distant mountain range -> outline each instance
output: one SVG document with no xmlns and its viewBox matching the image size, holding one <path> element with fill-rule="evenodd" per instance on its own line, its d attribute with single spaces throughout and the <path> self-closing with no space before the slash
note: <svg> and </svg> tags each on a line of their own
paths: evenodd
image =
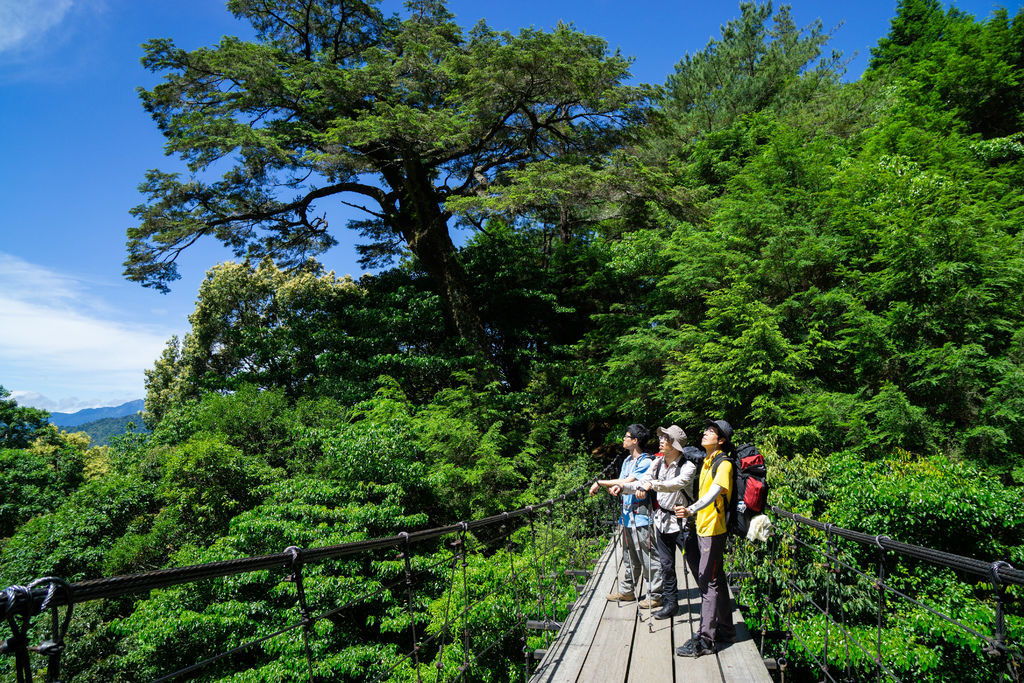
<svg viewBox="0 0 1024 683">
<path fill-rule="evenodd" d="M 76 426 L 106 418 L 113 418 L 129 416 L 133 416 L 144 408 L 144 399 L 137 399 L 117 406 L 85 409 L 70 413 L 54 412 L 50 414 L 50 422 L 56 426 L 62 428 Z"/>
<path fill-rule="evenodd" d="M 149 433 L 138 414 L 126 416 L 104 418 L 68 428 L 70 431 L 87 433 L 90 438 L 90 445 L 95 446 L 109 445 L 113 437 L 121 436 L 128 432 L 128 424 L 134 425 L 132 431 L 136 433 Z"/>
</svg>

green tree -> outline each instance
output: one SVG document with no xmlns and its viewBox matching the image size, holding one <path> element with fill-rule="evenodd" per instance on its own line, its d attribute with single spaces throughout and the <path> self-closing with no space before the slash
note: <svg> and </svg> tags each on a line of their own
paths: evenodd
<svg viewBox="0 0 1024 683">
<path fill-rule="evenodd" d="M 917 103 L 926 103 L 934 109 L 948 109 L 968 131 L 988 137 L 1001 137 L 1018 133 L 1024 125 L 1024 97 L 1021 86 L 1024 81 L 1024 7 L 1011 19 L 1005 8 L 998 8 L 984 21 L 977 21 L 971 16 L 955 9 L 944 13 L 938 0 L 905 0 L 900 2 L 889 33 L 872 52 L 870 78 L 879 72 L 896 73 L 908 80 L 907 91 Z"/>
<path fill-rule="evenodd" d="M 913 60 L 920 57 L 930 45 L 940 39 L 946 26 L 948 19 L 939 0 L 899 0 L 897 4 L 896 15 L 891 21 L 889 34 L 879 40 L 878 44 L 871 49 L 871 58 L 868 68 L 877 68 L 885 64 L 894 64 L 904 59 Z"/>
<path fill-rule="evenodd" d="M 149 41 L 143 63 L 153 71 L 166 73 L 163 83 L 141 94 L 145 105 L 167 138 L 167 151 L 182 157 L 194 174 L 237 159 L 218 182 L 181 178 L 177 174 L 150 170 L 141 189 L 150 201 L 132 211 L 141 224 L 128 230 L 127 277 L 160 289 L 177 277 L 174 261 L 179 253 L 204 235 L 212 235 L 241 254 L 270 256 L 292 266 L 334 244 L 325 214 L 314 215 L 319 200 L 328 198 L 364 210 L 370 218 L 349 223 L 375 242 L 362 248 L 369 262 L 393 255 L 404 244 L 435 282 L 455 332 L 483 347 L 483 328 L 448 229 L 447 199 L 491 191 L 504 172 L 534 160 L 586 148 L 621 124 L 642 102 L 644 90 L 620 85 L 628 75 L 628 60 L 608 52 L 604 41 L 560 24 L 552 33 L 527 28 L 517 35 L 494 31 L 481 22 L 464 36 L 441 0 L 411 2 L 405 20 L 383 17 L 372 0 L 231 0 L 230 10 L 256 27 L 257 43 L 226 37 L 217 47 L 185 52 L 168 39 Z"/>
<path fill-rule="evenodd" d="M 806 102 L 822 85 L 836 82 L 840 66 L 840 54 L 834 53 L 812 66 L 831 35 L 823 31 L 820 20 L 802 32 L 792 20 L 789 5 L 783 5 L 773 17 L 772 3 L 745 2 L 740 4 L 741 16 L 724 24 L 720 38 L 711 40 L 700 52 L 685 55 L 668 79 L 663 104 L 669 121 L 687 140 L 699 133 L 706 133 L 724 128 L 744 114 Z"/>
<path fill-rule="evenodd" d="M 428 400 L 439 388 L 451 385 L 454 372 L 474 367 L 458 342 L 446 334 L 441 304 L 422 273 L 408 267 L 392 269 L 375 276 L 364 276 L 358 284 L 347 277 L 338 278 L 313 264 L 297 272 L 286 272 L 267 259 L 255 267 L 248 263 L 223 263 L 211 268 L 200 287 L 195 310 L 189 317 L 192 328 L 182 339 L 172 338 L 152 368 L 146 371 L 146 420 L 155 425 L 173 408 L 208 391 L 235 391 L 247 384 L 282 391 L 291 401 L 301 397 L 330 397 L 351 405 L 373 394 L 379 374 L 401 377 L 403 388 L 418 400 Z M 498 330 L 487 333 L 497 339 Z"/>
<path fill-rule="evenodd" d="M 43 410 L 22 406 L 18 407 L 16 400 L 9 398 L 12 393 L 0 385 L 0 448 L 26 448 L 37 432 L 48 423 L 49 413 Z"/>
<path fill-rule="evenodd" d="M 158 422 L 168 409 L 186 399 L 198 397 L 203 390 L 234 390 L 247 383 L 282 389 L 291 396 L 317 394 L 322 374 L 329 370 L 331 359 L 340 356 L 348 360 L 353 346 L 358 347 L 361 337 L 349 309 L 364 298 L 365 292 L 348 277 L 340 279 L 313 268 L 290 274 L 281 270 L 268 260 L 253 268 L 247 263 L 222 263 L 210 270 L 199 289 L 195 311 L 188 317 L 192 327 L 182 341 L 172 338 L 152 369 L 146 371 L 146 408 L 148 420 Z"/>
</svg>

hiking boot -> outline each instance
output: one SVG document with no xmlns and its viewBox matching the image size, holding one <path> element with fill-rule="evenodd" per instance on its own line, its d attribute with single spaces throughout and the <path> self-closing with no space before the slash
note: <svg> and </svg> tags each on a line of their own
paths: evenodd
<svg viewBox="0 0 1024 683">
<path fill-rule="evenodd" d="M 638 602 L 638 607 L 645 609 L 649 609 L 660 608 L 663 604 L 661 599 L 657 598 L 647 598 Z"/>
<path fill-rule="evenodd" d="M 631 602 L 636 600 L 635 596 L 632 592 L 626 593 L 615 592 L 608 594 L 607 601 L 612 601 Z"/>
<path fill-rule="evenodd" d="M 676 650 L 676 655 L 684 657 L 697 657 L 715 654 L 716 650 L 714 644 L 708 644 L 705 640 L 698 635 L 693 637 Z"/>
<path fill-rule="evenodd" d="M 654 619 L 662 620 L 674 617 L 678 611 L 677 605 L 666 605 L 653 615 Z"/>
</svg>

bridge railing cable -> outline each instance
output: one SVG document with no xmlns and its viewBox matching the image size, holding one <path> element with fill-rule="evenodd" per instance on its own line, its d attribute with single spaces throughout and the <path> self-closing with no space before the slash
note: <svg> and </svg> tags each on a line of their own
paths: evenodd
<svg viewBox="0 0 1024 683">
<path fill-rule="evenodd" d="M 783 652 L 788 651 L 788 643 L 795 640 L 824 681 L 853 680 L 866 673 L 855 671 L 854 659 L 872 663 L 876 680 L 901 680 L 883 653 L 883 633 L 890 604 L 886 597 L 901 600 L 982 643 L 985 653 L 1005 660 L 1008 680 L 1020 681 L 1024 665 L 1024 653 L 1007 636 L 1005 616 L 1006 586 L 1024 586 L 1024 572 L 1003 561 L 989 562 L 894 540 L 884 535 L 871 535 L 825 523 L 774 506 L 770 509 L 777 523 L 767 545 L 745 555 L 753 567 L 766 567 L 764 587 L 768 594 L 761 597 L 762 621 L 762 657 L 768 637 L 784 639 Z M 950 569 L 980 584 L 990 584 L 995 603 L 990 635 L 979 624 L 973 626 L 930 605 L 893 584 L 889 563 L 903 559 L 919 560 L 936 567 Z M 794 611 L 820 614 L 822 628 L 817 632 L 817 643 L 807 643 Z M 853 551 L 840 549 L 839 538 L 861 545 L 861 556 L 878 558 L 877 574 L 871 574 L 857 564 Z M 821 564 L 819 584 L 808 586 L 808 559 Z M 824 543 L 806 540 L 800 530 L 823 532 Z M 873 624 L 867 625 L 865 606 L 874 600 Z M 774 631 L 769 628 L 769 614 L 783 629 Z M 863 642 L 872 630 L 875 640 L 873 648 Z M 795 548 L 803 551 L 803 562 L 797 562 Z M 852 599 L 859 605 L 854 611 L 845 604 Z M 839 633 L 842 637 L 842 653 L 836 649 Z M 785 670 L 785 657 L 780 657 L 781 669 Z"/>
<path fill-rule="evenodd" d="M 511 639 L 518 638 L 523 654 L 524 680 L 528 677 L 530 664 L 528 625 L 531 612 L 543 615 L 544 622 L 556 623 L 558 591 L 567 589 L 557 562 L 577 562 L 589 552 L 583 537 L 590 529 L 585 521 L 556 530 L 555 507 L 585 495 L 589 482 L 536 504 L 466 522 L 342 544 L 304 549 L 292 545 L 283 552 L 77 582 L 69 584 L 51 576 L 24 586 L 12 586 L 0 595 L 0 604 L 13 636 L 2 643 L 1 654 L 15 654 L 17 681 L 31 681 L 30 650 L 49 656 L 48 680 L 57 680 L 64 637 L 74 604 L 120 597 L 241 574 L 283 568 L 291 571 L 285 581 L 295 584 L 299 620 L 159 677 L 158 682 L 196 675 L 210 666 L 283 635 L 302 629 L 301 651 L 306 677 L 311 681 L 317 680 L 310 641 L 316 623 L 386 594 L 403 594 L 409 622 L 409 649 L 379 671 L 376 680 L 385 680 L 399 667 L 410 664 L 417 681 L 422 681 L 420 656 L 428 648 L 435 648 L 438 665 L 445 661 L 445 649 L 458 645 L 457 680 L 462 680 L 483 656 Z M 397 548 L 402 565 L 396 580 L 314 615 L 306 597 L 303 569 L 312 564 Z M 478 553 L 506 542 L 511 565 L 515 616 L 504 633 L 470 633 L 470 614 L 487 596 L 474 596 L 467 576 L 471 541 Z M 447 602 L 461 583 L 461 608 L 450 618 L 446 607 L 443 623 L 429 637 L 417 631 L 416 601 L 414 597 L 415 575 L 429 574 L 445 563 L 452 569 L 445 582 Z M 532 608 L 519 597 L 527 573 L 522 565 L 516 571 L 512 541 L 513 534 L 530 534 L 532 573 L 539 594 Z M 412 546 L 454 537 L 450 553 L 440 560 L 414 570 L 411 562 Z M 53 637 L 35 648 L 27 645 L 30 618 L 50 609 L 53 620 Z M 494 526 L 502 530 L 485 542 L 470 539 L 470 532 L 480 532 Z M 66 610 L 63 622 L 57 617 L 60 606 Z M 528 548 L 523 539 L 517 544 L 520 552 Z M 550 510 L 545 524 L 539 513 Z M 537 533 L 542 533 L 541 550 L 537 546 Z M 598 477 L 613 469 L 614 461 Z M 480 635 L 490 636 L 490 640 L 481 642 Z"/>
</svg>

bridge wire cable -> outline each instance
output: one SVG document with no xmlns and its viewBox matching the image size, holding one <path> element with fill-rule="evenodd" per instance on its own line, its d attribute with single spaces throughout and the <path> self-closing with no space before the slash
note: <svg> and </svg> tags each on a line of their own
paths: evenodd
<svg viewBox="0 0 1024 683">
<path fill-rule="evenodd" d="M 243 644 L 171 673 L 155 680 L 154 683 L 160 683 L 197 670 L 207 665 L 275 637 L 296 629 L 304 625 L 302 621 L 283 628 L 273 633 Z M 399 585 L 401 578 L 389 584 L 383 585 L 371 593 L 351 599 L 347 603 L 325 611 L 311 617 L 310 621 L 314 623 L 379 596 Z M 451 558 L 445 558 L 445 562 L 451 562 L 455 556 Z M 435 566 L 442 563 L 435 563 Z"/>
<path fill-rule="evenodd" d="M 545 623 L 548 621 L 546 609 L 546 602 L 540 578 L 540 570 L 537 565 L 538 554 L 537 556 L 536 540 L 537 534 L 533 516 L 533 506 L 526 506 L 530 512 L 529 518 L 530 522 L 532 550 L 532 557 L 531 559 L 537 583 L 539 596 L 538 597 L 538 606 L 541 608 Z"/>
<path fill-rule="evenodd" d="M 291 559 L 287 553 L 245 557 L 187 566 L 161 569 L 134 574 L 86 580 L 70 584 L 77 603 L 106 598 L 112 598 L 207 579 L 220 578 L 255 571 L 277 568 Z M 401 535 L 391 536 L 307 549 L 303 552 L 306 564 L 353 555 L 366 551 L 399 546 L 405 542 Z M 534 511 L 555 505 L 556 499 L 549 499 L 533 505 L 465 523 L 471 531 L 502 522 L 505 514 L 514 517 L 526 516 Z M 19 593 L 9 596 L 5 593 L 0 599 L 5 613 L 29 609 L 29 603 L 38 604 L 45 600 L 45 591 L 37 588 L 30 596 Z M 409 532 L 410 541 L 414 543 L 438 538 L 458 531 L 461 527 L 457 524 Z M 558 497 L 562 500 L 587 488 L 584 484 Z M 58 606 L 66 604 L 66 597 L 54 596 L 52 604 Z"/>
<path fill-rule="evenodd" d="M 830 680 L 834 683 L 839 683 L 830 675 L 826 666 L 822 663 L 811 649 L 799 636 L 792 628 L 792 624 L 787 617 L 786 622 L 789 627 L 787 634 L 787 639 L 792 638 L 796 640 L 808 655 L 815 663 L 826 678 Z M 792 565 L 790 575 L 787 579 L 787 582 L 790 587 L 790 610 L 792 606 L 792 598 L 794 590 L 802 595 L 806 595 L 801 590 L 796 587 L 792 579 Z"/>
<path fill-rule="evenodd" d="M 1020 656 L 1010 648 L 993 637 L 985 635 L 953 618 L 943 614 L 931 607 L 900 591 L 884 581 L 879 581 L 878 584 L 880 588 L 924 609 L 939 618 L 951 624 L 980 639 L 989 645 L 1003 652 L 1020 661 L 1024 661 L 1024 657 Z M 829 555 L 829 553 L 798 539 L 794 539 L 798 543 L 811 550 L 822 554 L 831 560 L 853 572 L 868 579 L 873 578 L 857 568 L 843 562 L 839 558 Z"/>
<path fill-rule="evenodd" d="M 929 548 L 898 542 L 883 535 L 871 536 L 863 533 L 836 527 L 833 532 L 843 537 L 865 545 L 874 545 L 883 551 L 887 550 L 928 562 L 932 564 L 988 579 L 998 591 L 1000 583 L 1024 585 L 1024 572 L 1002 561 L 990 563 Z M 885 592 L 893 592 L 911 603 L 916 604 L 938 617 L 980 638 L 992 648 L 1007 655 L 1015 665 L 1023 661 L 1019 654 L 999 641 L 999 617 L 997 604 L 996 626 L 997 638 L 992 639 L 938 612 L 888 585 L 881 574 L 878 583 L 880 593 L 877 644 L 879 654 L 876 661 L 880 661 L 882 611 Z M 825 524 L 772 505 L 771 510 L 779 516 L 819 530 L 824 530 Z M 883 562 L 879 571 L 885 571 Z"/>
<path fill-rule="evenodd" d="M 154 683 L 171 680 L 185 674 L 190 673 L 204 667 L 209 664 L 232 655 L 273 638 L 296 629 L 304 625 L 303 620 L 283 628 L 273 633 L 248 642 L 166 675 L 155 680 Z M 370 594 L 354 598 L 345 604 L 321 613 L 311 618 L 312 623 L 321 620 L 349 608 L 360 604 L 380 595 L 398 585 L 400 581 L 395 581 L 394 583 L 382 586 Z"/>
<path fill-rule="evenodd" d="M 314 683 L 312 657 L 309 644 L 309 634 L 312 623 L 304 589 L 303 574 L 302 549 L 297 546 L 290 546 L 284 551 L 291 555 L 291 566 L 292 574 L 285 580 L 295 583 L 296 587 L 297 598 L 302 624 L 303 646 L 307 664 L 309 683 Z"/>
<path fill-rule="evenodd" d="M 521 641 L 522 653 L 524 657 L 524 674 L 523 683 L 527 683 L 529 676 L 529 661 L 527 643 L 526 620 L 522 608 L 519 586 L 520 579 L 519 574 L 516 570 L 514 560 L 514 547 L 512 541 L 512 536 L 514 532 L 510 531 L 505 536 L 507 543 L 507 552 L 509 560 L 509 567 L 512 584 L 516 610 L 517 624 L 521 630 Z M 503 527 L 507 527 L 507 520 Z"/>
<path fill-rule="evenodd" d="M 525 616 L 522 614 L 520 596 L 518 589 L 518 580 L 522 572 L 515 569 L 513 556 L 510 552 L 509 558 L 514 582 L 514 590 L 520 619 L 515 624 L 523 624 L 524 641 L 524 650 L 527 672 L 526 676 L 528 679 L 528 650 L 525 646 Z M 457 615 L 445 621 L 442 627 L 442 635 L 451 633 L 451 626 L 457 622 L 460 617 L 469 613 L 470 609 L 468 605 Z M 538 557 L 542 563 L 550 556 L 554 559 L 556 551 L 560 549 L 552 543 L 544 552 L 540 553 Z M 403 661 L 407 661 L 412 656 L 408 654 L 381 676 L 374 680 L 374 683 L 381 681 L 388 677 L 392 671 L 400 665 Z M 516 529 L 497 535 L 497 539 L 504 538 L 508 539 L 511 548 L 511 538 Z M 502 639 L 498 638 L 485 649 L 488 651 L 500 643 Z M 473 663 L 479 662 L 479 653 L 474 654 L 470 653 Z M 427 645 L 438 636 L 432 636 L 424 641 L 422 645 Z M 460 670 L 460 675 L 454 680 L 462 680 L 465 671 Z M 546 598 L 542 604 L 546 606 Z"/>
<path fill-rule="evenodd" d="M 454 586 L 455 571 L 458 555 L 454 555 L 451 567 L 451 574 L 449 578 L 443 623 L 444 627 L 441 631 L 441 636 L 437 661 L 435 664 L 439 674 L 443 666 L 444 644 L 444 637 L 447 633 L 448 629 L 448 616 L 451 603 L 451 598 Z"/>
<path fill-rule="evenodd" d="M 427 638 L 422 641 L 420 650 L 424 646 L 429 645 L 440 637 L 441 641 L 440 651 L 438 657 L 438 669 L 442 663 L 443 645 L 444 637 L 451 634 L 451 627 L 461 618 L 469 613 L 469 606 L 465 607 L 453 617 L 449 619 L 448 617 L 451 595 L 449 588 L 448 601 L 446 605 L 445 620 L 442 625 L 439 634 Z M 412 658 L 412 652 L 403 655 L 399 662 L 390 667 L 386 672 L 374 680 L 375 682 L 384 680 L 402 663 Z M 452 575 L 449 582 L 450 588 L 454 586 L 454 569 L 462 555 L 462 553 L 452 555 L 444 561 L 452 562 Z M 496 536 L 493 540 L 508 539 L 511 547 L 511 536 L 519 529 L 513 529 Z M 542 559 L 547 557 L 552 551 L 548 550 L 540 555 Z M 452 545 L 468 548 L 468 544 L 464 545 L 456 541 Z M 505 519 L 511 519 L 510 513 L 501 513 L 501 515 L 505 515 Z M 464 671 L 460 671 L 460 675 L 456 680 L 462 679 Z M 516 588 L 517 602 L 518 600 L 518 585 Z M 437 566 L 441 562 L 432 565 Z M 479 658 L 474 658 L 475 662 Z M 525 618 L 523 622 L 525 625 Z"/>
<path fill-rule="evenodd" d="M 32 672 L 28 652 L 28 642 L 27 635 L 30 627 L 31 615 L 27 612 L 19 615 L 13 608 L 17 601 L 17 597 L 32 596 L 27 586 L 13 585 L 6 588 L 4 593 L 6 599 L 5 616 L 12 633 L 12 637 L 0 643 L 0 652 L 7 654 L 13 652 L 15 659 L 16 676 L 18 683 L 32 683 Z M 22 616 L 22 622 L 18 623 L 18 616 Z"/>
<path fill-rule="evenodd" d="M 154 680 L 153 683 L 161 683 L 165 681 L 169 681 L 181 676 L 197 671 L 214 662 L 245 650 L 255 645 L 259 644 L 283 634 L 298 629 L 304 625 L 301 621 L 278 630 L 272 633 L 213 656 L 184 668 L 178 670 Z"/>
<path fill-rule="evenodd" d="M 784 617 L 784 623 L 786 627 L 786 637 L 784 645 L 784 652 L 788 653 L 790 645 L 794 635 L 793 630 L 793 626 L 791 618 L 793 613 L 794 593 L 791 588 L 787 592 L 788 601 L 787 602 L 787 611 Z M 791 579 L 794 572 L 795 559 L 790 551 L 788 559 L 789 577 Z M 798 528 L 794 528 L 794 536 L 799 530 Z M 780 591 L 783 589 L 780 583 Z"/>
<path fill-rule="evenodd" d="M 795 592 L 799 594 L 807 600 L 815 609 L 826 617 L 826 623 L 830 622 L 841 627 L 846 638 L 852 641 L 865 656 L 872 658 L 875 663 L 884 670 L 888 677 L 896 681 L 900 680 L 884 663 L 880 657 L 872 657 L 868 650 L 845 626 L 837 623 L 825 614 L 825 610 L 819 605 L 814 600 L 810 595 L 798 587 L 790 575 L 786 580 L 791 590 L 791 595 Z M 797 542 L 813 550 L 817 550 L 812 546 L 807 546 L 807 544 L 794 537 Z M 792 623 L 790 619 L 786 618 L 786 622 L 788 626 L 792 627 Z"/>
<path fill-rule="evenodd" d="M 463 585 L 463 591 L 465 606 L 463 610 L 463 661 L 461 672 L 463 674 L 468 670 L 469 662 L 470 639 L 469 630 L 470 595 L 469 590 L 467 568 L 468 564 L 467 557 L 468 548 L 466 542 L 466 532 L 465 523 L 463 523 L 463 529 L 459 535 L 459 540 L 462 548 L 461 561 Z"/>
<path fill-rule="evenodd" d="M 787 579 L 787 583 L 790 585 L 791 589 L 795 591 L 805 598 L 817 611 L 824 614 L 824 609 L 814 601 L 811 596 L 796 586 L 791 580 Z M 869 650 L 850 632 L 844 629 L 844 636 L 853 642 L 866 656 L 871 657 Z M 886 672 L 890 678 L 899 681 L 900 679 L 886 668 Z M 832 624 L 839 625 L 836 621 L 830 620 Z"/>
<path fill-rule="evenodd" d="M 463 609 L 442 623 L 437 634 L 424 638 L 421 642 L 421 646 L 426 646 L 431 644 L 438 639 L 451 634 L 453 626 L 460 621 L 466 609 Z M 402 653 L 398 661 L 381 674 L 372 680 L 372 683 L 378 683 L 388 678 L 394 670 L 403 663 L 412 659 L 412 652 Z M 435 668 L 441 669 L 435 663 Z"/>
<path fill-rule="evenodd" d="M 35 580 L 27 587 L 30 593 L 36 586 L 47 585 L 47 595 L 40 607 L 40 613 L 44 612 L 49 608 L 58 588 L 64 593 L 65 601 L 65 610 L 63 620 L 59 614 L 59 607 L 55 606 L 51 607 L 51 638 L 40 644 L 35 650 L 48 657 L 47 670 L 47 683 L 59 683 L 61 663 L 61 656 L 65 649 L 65 639 L 71 620 L 74 608 L 74 598 L 73 591 L 69 584 L 61 578 L 53 576 L 49 576 Z"/>
<path fill-rule="evenodd" d="M 840 615 L 840 627 L 846 637 L 844 640 L 844 649 L 845 653 L 844 662 L 844 680 L 850 680 L 850 660 L 849 637 L 849 631 L 846 625 L 846 621 L 845 617 L 846 613 L 842 589 L 841 576 L 841 567 L 845 565 L 837 559 L 836 561 L 837 565 L 833 572 L 835 577 L 836 585 L 837 598 Z M 828 539 L 830 549 L 838 559 L 839 553 L 838 542 L 830 535 Z"/>
<path fill-rule="evenodd" d="M 40 602 L 39 612 L 47 607 L 72 606 L 76 600 L 80 602 L 121 596 L 211 578 L 220 578 L 280 566 L 283 561 L 293 559 L 293 554 L 287 550 L 278 554 L 249 557 L 127 575 L 88 580 L 65 586 L 63 598 L 58 598 L 52 586 L 43 594 L 23 586 L 9 586 L 3 593 L 4 612 L 12 631 L 12 638 L 4 642 L 5 648 L 15 649 L 18 680 L 31 681 L 31 668 L 27 653 L 27 642 L 19 649 L 19 634 L 27 630 L 35 602 Z M 557 499 L 550 499 L 538 504 L 465 523 L 434 528 L 401 535 L 305 550 L 307 560 L 320 561 L 410 542 L 414 535 L 417 542 L 437 538 L 454 531 L 481 528 L 515 517 L 529 515 L 531 520 L 536 509 L 553 506 Z M 368 595 L 299 622 L 157 679 L 163 681 L 188 673 L 270 639 L 332 615 L 351 606 L 367 600 L 393 587 L 389 584 Z M 587 483 L 560 495 L 557 500 L 563 500 L 584 490 Z M 16 620 L 18 615 L 23 616 L 23 628 L 19 628 Z M 35 589 L 45 580 L 40 579 L 31 584 Z M 70 610 L 65 616 L 65 630 L 70 617 Z M 614 464 L 614 459 L 602 473 L 609 471 Z M 447 597 L 450 605 L 451 590 Z"/>
<path fill-rule="evenodd" d="M 854 642 L 854 643 L 867 657 L 871 656 L 866 647 L 843 625 L 842 628 L 845 636 Z M 803 596 L 821 613 L 822 609 L 813 600 L 808 594 L 798 587 L 790 580 L 791 588 Z M 898 681 L 900 680 L 894 672 L 885 667 L 880 656 L 876 658 L 872 658 L 876 664 L 883 668 L 888 677 Z M 831 558 L 855 572 L 860 574 L 869 580 L 873 579 L 871 577 L 840 561 L 835 558 Z M 794 537 L 795 541 L 813 551 L 822 552 L 817 548 L 806 543 Z"/>
<path fill-rule="evenodd" d="M 558 615 L 557 612 L 557 558 L 555 552 L 556 548 L 556 544 L 554 528 L 554 517 L 557 505 L 551 506 L 548 510 L 548 522 L 547 535 L 549 543 L 551 566 L 551 618 L 552 622 L 557 622 Z M 552 636 L 550 631 L 545 630 L 544 634 L 545 648 L 549 648 L 551 644 L 551 640 Z"/>
<path fill-rule="evenodd" d="M 825 574 L 825 588 L 824 633 L 824 638 L 823 655 L 825 671 L 828 667 L 829 641 L 830 631 L 831 583 L 829 576 L 832 565 L 829 560 Z M 831 538 L 831 532 L 833 525 L 830 523 L 825 523 L 825 531 L 826 541 Z"/>
<path fill-rule="evenodd" d="M 499 636 L 502 633 L 507 634 L 503 637 L 499 637 L 493 640 L 485 647 L 474 652 L 472 656 L 474 663 L 478 662 L 482 656 L 503 642 L 507 639 L 509 630 L 499 632 Z M 510 575 L 514 577 L 513 579 L 514 587 L 517 582 L 514 580 L 517 576 L 512 555 L 509 555 L 511 573 Z M 516 588 L 515 593 L 518 601 L 518 591 Z"/>
<path fill-rule="evenodd" d="M 492 650 L 499 645 L 506 641 L 508 634 L 504 637 L 499 637 L 489 642 L 485 647 L 476 649 L 472 654 L 473 663 L 476 664 L 480 660 L 481 656 Z M 512 578 L 516 577 L 515 567 L 512 556 L 510 553 L 509 558 Z M 510 630 L 500 631 L 498 635 L 509 633 Z M 518 591 L 516 588 L 516 596 L 518 600 Z M 513 581 L 514 585 L 517 582 Z"/>
<path fill-rule="evenodd" d="M 402 554 L 407 592 L 407 612 L 410 622 L 412 648 L 417 683 L 423 683 L 420 670 L 419 651 L 420 647 L 416 629 L 416 618 L 413 588 L 413 579 L 411 559 L 411 550 L 408 532 L 402 532 L 405 541 Z"/>
<path fill-rule="evenodd" d="M 933 549 L 895 541 L 886 536 L 874 536 L 832 525 L 832 533 L 867 546 L 875 546 L 901 555 L 905 555 L 941 566 L 977 576 L 991 581 L 993 576 L 992 562 L 957 555 Z M 1024 570 L 1014 568 L 1007 563 L 1002 563 L 995 571 L 994 577 L 1007 584 L 1024 585 Z M 776 506 L 769 506 L 775 514 L 804 526 L 808 526 L 821 531 L 825 531 L 825 523 L 805 517 Z"/>
<path fill-rule="evenodd" d="M 885 604 L 885 596 L 884 583 L 887 575 L 886 550 L 881 541 L 882 536 L 876 535 L 874 539 L 876 545 L 878 549 L 878 577 L 875 582 L 874 586 L 878 594 L 877 611 L 876 656 L 875 661 L 879 668 L 876 674 L 876 681 L 881 681 L 882 643 L 883 612 Z"/>
</svg>

